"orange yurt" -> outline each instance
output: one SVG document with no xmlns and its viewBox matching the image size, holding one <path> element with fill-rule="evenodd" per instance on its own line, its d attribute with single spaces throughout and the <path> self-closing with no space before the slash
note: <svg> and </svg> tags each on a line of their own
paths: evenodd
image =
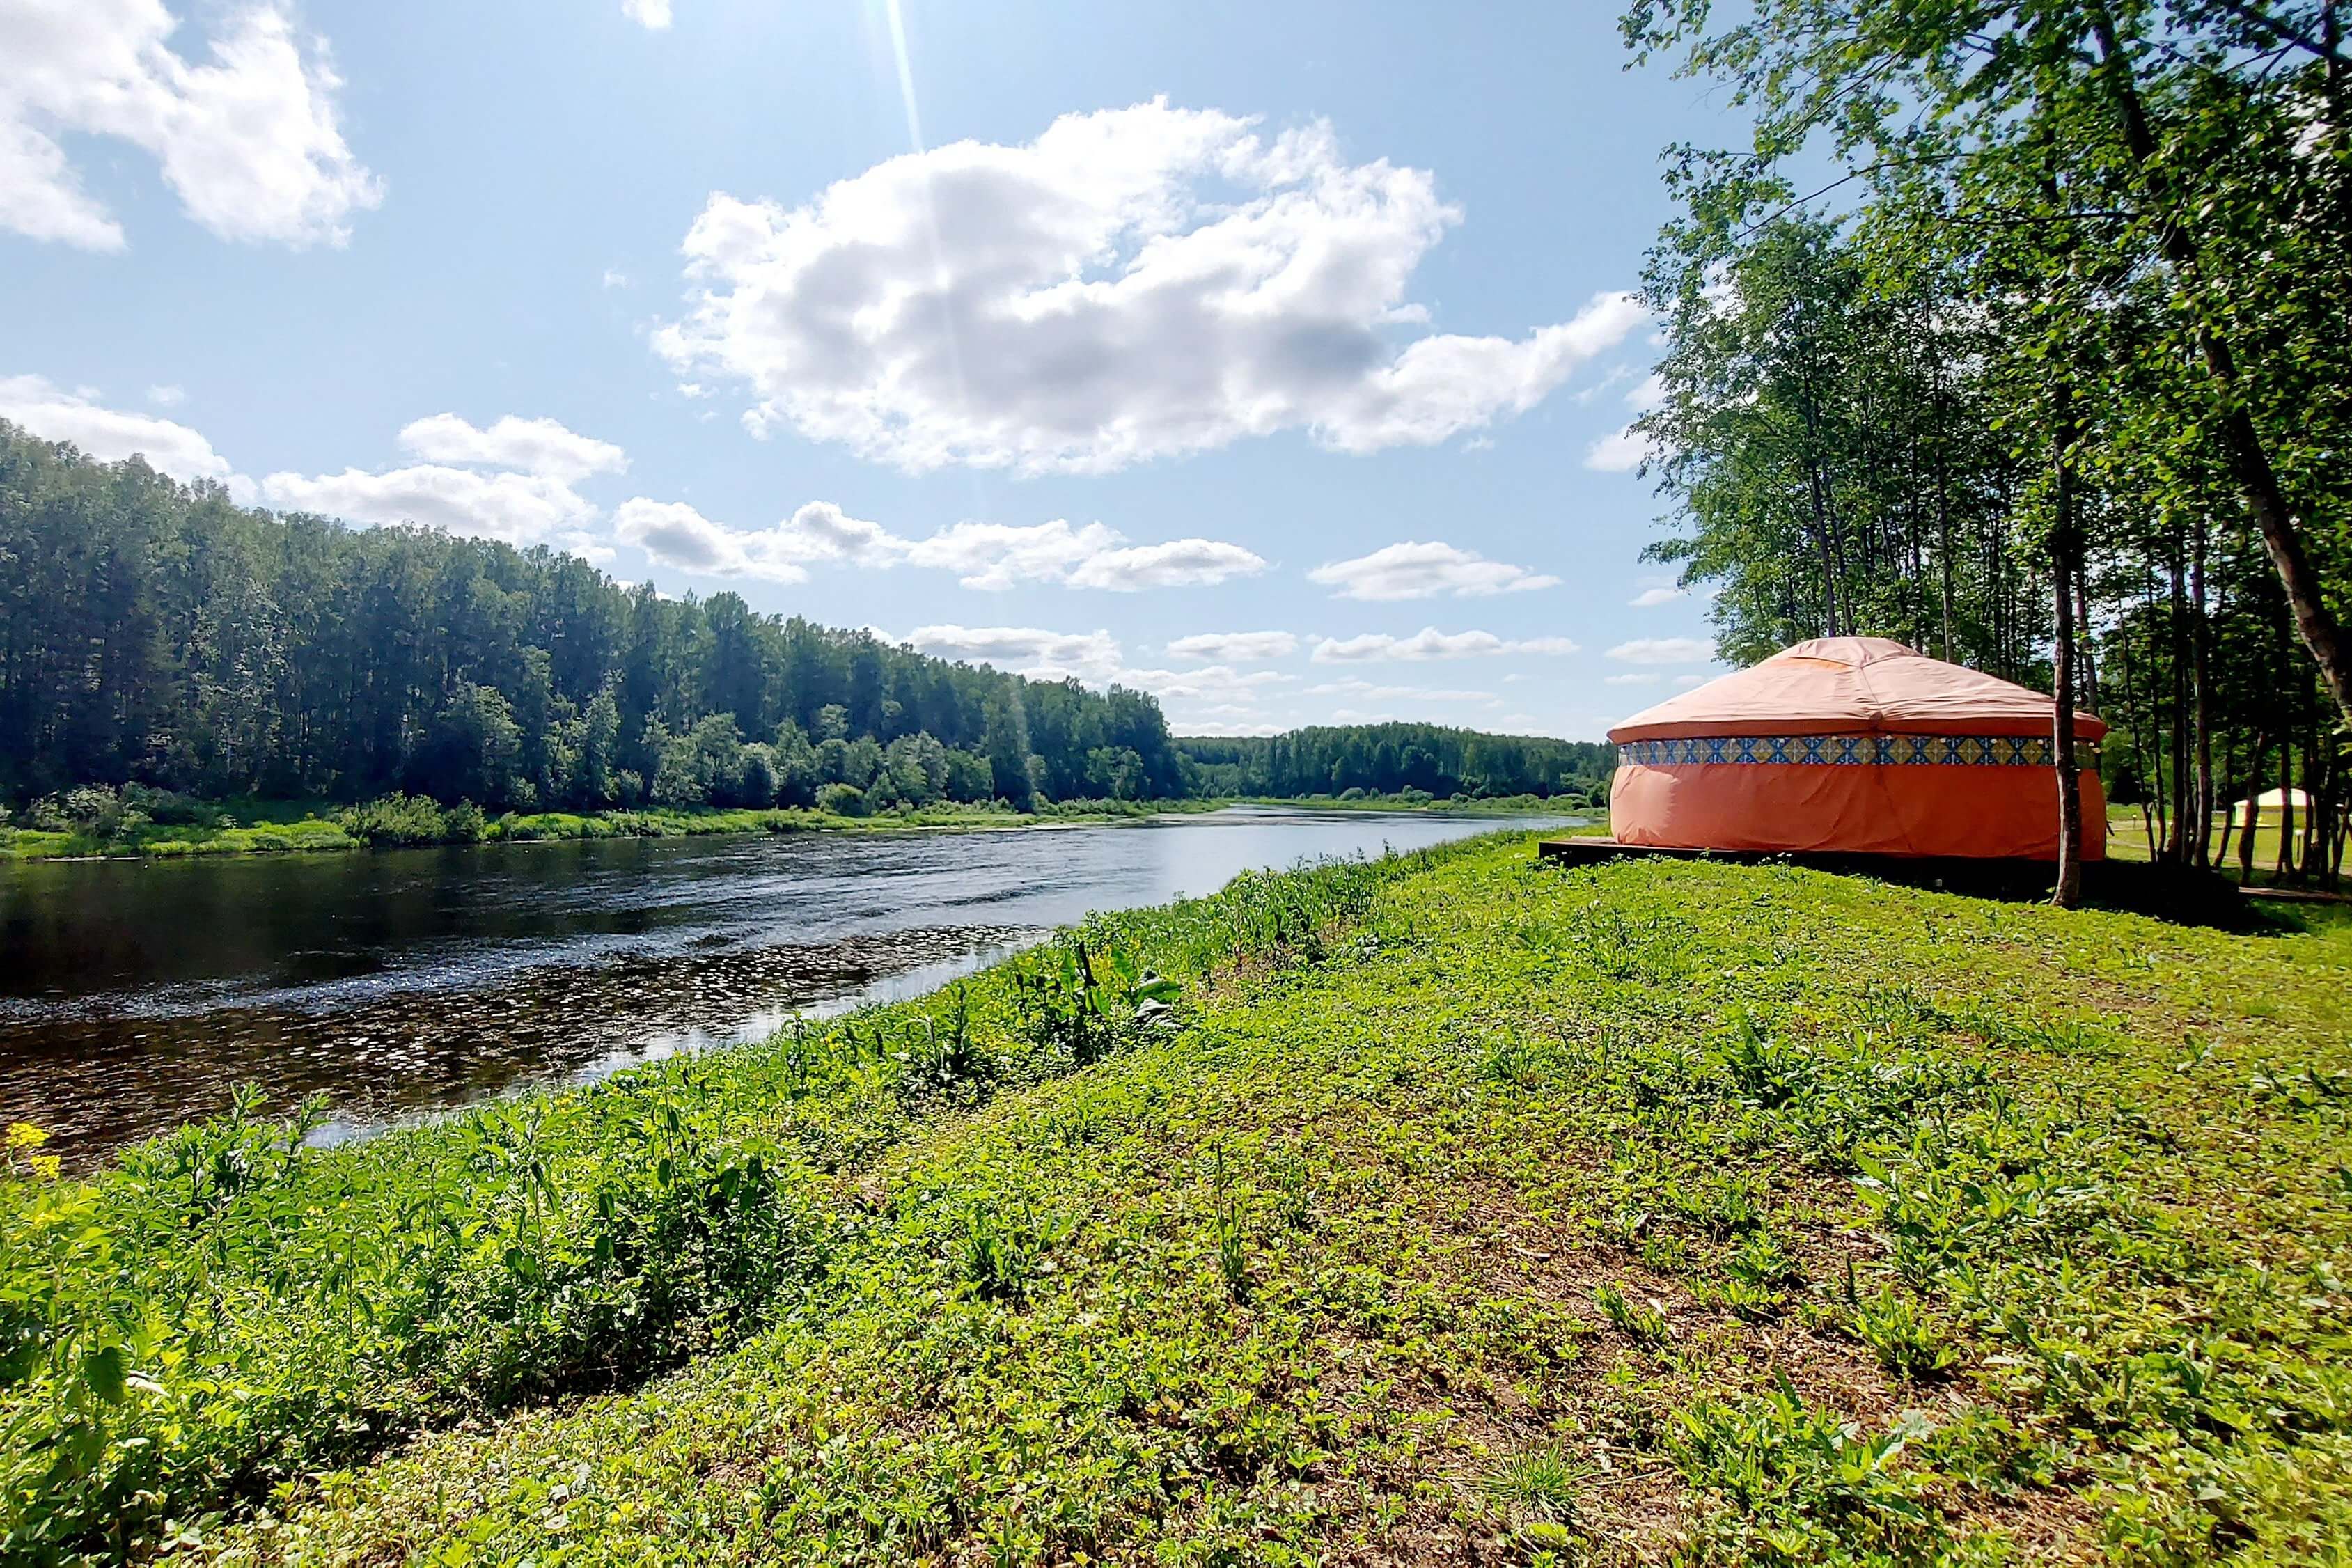
<svg viewBox="0 0 2352 1568">
<path fill-rule="evenodd" d="M 1878 637 L 1840 637 L 1811 640 L 1640 712 L 1608 731 L 1620 754 L 1611 795 L 1612 835 L 1620 843 L 1658 847 L 2055 859 L 2059 832 L 2051 697 Z M 2104 858 L 2105 811 L 2091 747 L 2106 731 L 2097 718 L 2078 713 L 2085 860 Z"/>
</svg>

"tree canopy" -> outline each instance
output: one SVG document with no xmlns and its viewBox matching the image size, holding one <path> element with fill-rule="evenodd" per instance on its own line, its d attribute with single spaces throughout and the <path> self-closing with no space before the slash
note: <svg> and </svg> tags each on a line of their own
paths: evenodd
<svg viewBox="0 0 2352 1568">
<path fill-rule="evenodd" d="M 1297 796 L 1347 793 L 1397 794 L 1414 789 L 1438 797 L 1580 795 L 1605 790 L 1615 759 L 1614 749 L 1604 744 L 1498 735 L 1429 724 L 1393 722 L 1306 728 L 1270 737 L 1180 740 L 1178 745 L 1197 768 L 1203 793 L 1231 795 Z"/>
<path fill-rule="evenodd" d="M 1713 606 L 1725 655 L 1744 659 L 1806 636 L 1872 632 L 2074 697 L 2116 723 L 2105 764 L 2116 797 L 2147 803 L 2162 854 L 2201 864 L 2219 806 L 2290 778 L 2321 804 L 2282 836 L 2282 866 L 2333 869 L 2343 855 L 2344 721 L 2352 712 L 2352 666 L 2343 633 L 2352 574 L 2352 67 L 2334 5 L 2236 0 L 2060 0 L 1893 5 L 1861 0 L 1764 0 L 1721 13 L 1706 0 L 1636 0 L 1622 20 L 1633 48 L 1725 83 L 1756 118 L 1747 149 L 1670 148 L 1667 174 L 1682 209 L 1651 256 L 1645 296 L 1667 325 L 1656 406 L 1638 423 L 1671 516 L 1653 553 L 1719 589 Z"/>
<path fill-rule="evenodd" d="M 1155 699 L 1115 685 L 1105 693 L 927 657 L 871 636 L 754 612 L 734 593 L 676 599 L 617 583 L 579 557 L 405 528 L 348 529 L 331 520 L 242 509 L 216 484 L 179 485 L 135 459 L 103 465 L 0 424 L 0 795 L 20 798 L 79 784 L 134 782 L 205 795 L 357 799 L 396 789 L 490 807 L 807 804 L 833 786 L 875 803 L 1177 796 L 1186 778 Z"/>
<path fill-rule="evenodd" d="M 101 464 L 0 423 L 0 799 L 25 799 L 79 785 L 140 784 L 201 795 L 361 800 L 396 791 L 497 809 L 825 804 L 853 809 L 952 801 L 1173 798 L 1194 793 L 1556 793 L 1574 775 L 1591 784 L 1602 748 L 1404 725 L 1314 730 L 1271 741 L 1172 741 L 1156 699 L 1139 689 L 1037 680 L 928 657 L 870 635 L 753 611 L 737 594 L 675 599 L 618 583 L 579 557 L 400 527 L 352 530 L 326 518 L 241 509 L 218 484 L 180 485 L 136 459 Z"/>
</svg>

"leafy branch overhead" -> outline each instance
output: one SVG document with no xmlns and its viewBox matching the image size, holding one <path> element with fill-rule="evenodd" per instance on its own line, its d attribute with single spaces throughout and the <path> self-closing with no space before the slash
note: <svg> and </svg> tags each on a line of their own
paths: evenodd
<svg viewBox="0 0 2352 1568">
<path fill-rule="evenodd" d="M 1770 0 L 1734 11 L 1694 0 L 1639 0 L 1621 22 L 1636 58 L 1723 84 L 1755 120 L 1748 147 L 1671 149 L 1665 176 L 1681 207 L 1651 255 L 1644 291 L 1667 336 L 1651 409 L 1633 428 L 1674 514 L 1652 554 L 1711 584 L 1723 651 L 1746 659 L 1807 636 L 1879 633 L 2046 689 L 2063 671 L 2079 704 L 2117 721 L 2104 763 L 2112 797 L 2149 804 L 2160 852 L 2200 862 L 2221 849 L 2182 827 L 2284 779 L 2330 807 L 2285 829 L 2284 865 L 2326 868 L 2341 856 L 2345 721 L 2352 713 L 2352 468 L 2341 460 L 2352 435 L 2352 74 L 2336 5 L 2177 0 L 1904 5 Z"/>
</svg>

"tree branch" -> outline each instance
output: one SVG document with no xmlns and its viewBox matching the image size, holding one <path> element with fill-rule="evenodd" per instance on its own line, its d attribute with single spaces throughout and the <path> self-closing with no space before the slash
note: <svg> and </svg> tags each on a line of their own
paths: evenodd
<svg viewBox="0 0 2352 1568">
<path fill-rule="evenodd" d="M 2273 38 L 2304 50 L 2315 58 L 2337 65 L 2351 63 L 2331 44 L 2315 38 L 2270 15 L 2266 8 L 2249 0 L 2213 0 L 2221 8 L 2270 35 Z"/>
</svg>

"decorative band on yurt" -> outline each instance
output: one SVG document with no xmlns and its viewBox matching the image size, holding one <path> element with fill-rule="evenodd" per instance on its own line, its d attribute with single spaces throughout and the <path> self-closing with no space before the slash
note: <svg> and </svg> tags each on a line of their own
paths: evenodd
<svg viewBox="0 0 2352 1568">
<path fill-rule="evenodd" d="M 1878 733 L 1859 735 L 1704 736 L 1644 740 L 1621 743 L 1618 749 L 1622 764 L 1659 766 L 1716 764 L 2052 766 L 2054 750 L 2052 737 Z M 2078 766 L 2095 769 L 2098 750 L 2087 742 L 2077 742 Z"/>
</svg>

